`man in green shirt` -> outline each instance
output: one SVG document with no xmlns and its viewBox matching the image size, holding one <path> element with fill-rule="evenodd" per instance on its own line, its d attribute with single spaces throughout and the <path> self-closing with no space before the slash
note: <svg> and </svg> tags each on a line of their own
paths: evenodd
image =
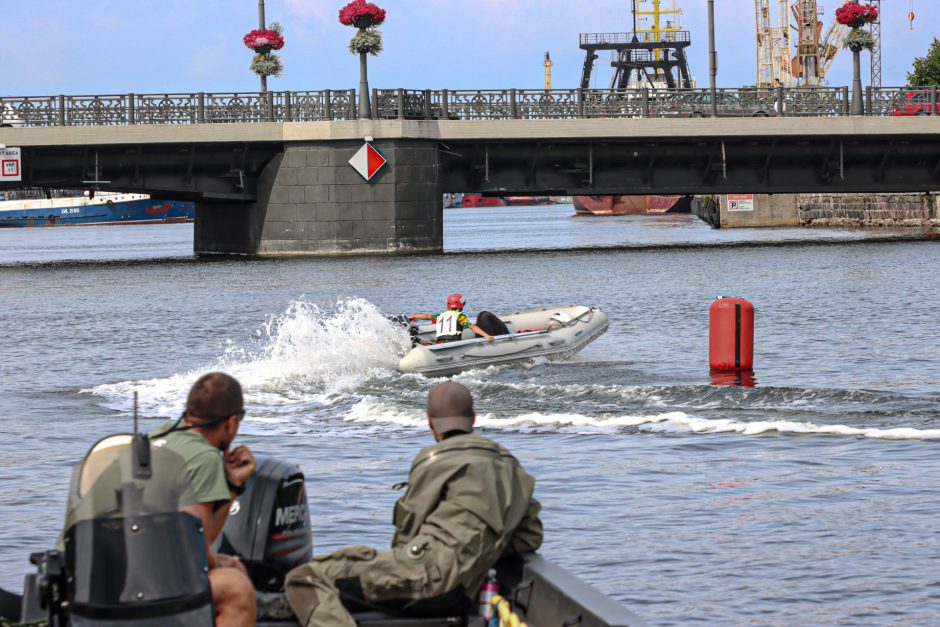
<svg viewBox="0 0 940 627">
<path fill-rule="evenodd" d="M 213 603 L 217 614 L 216 623 L 218 627 L 251 626 L 255 624 L 255 598 L 253 586 L 242 563 L 236 557 L 214 553 L 210 547 L 224 528 L 232 500 L 244 490 L 245 483 L 255 469 L 256 463 L 251 451 L 245 446 L 230 447 L 245 413 L 242 389 L 237 380 L 225 373 L 213 372 L 200 377 L 190 390 L 184 415 L 180 420 L 166 423 L 150 436 L 154 447 L 165 447 L 183 458 L 205 531 Z"/>
</svg>

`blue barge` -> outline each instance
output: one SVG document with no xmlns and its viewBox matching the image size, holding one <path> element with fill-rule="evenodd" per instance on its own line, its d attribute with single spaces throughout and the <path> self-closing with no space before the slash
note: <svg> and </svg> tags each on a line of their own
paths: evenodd
<svg viewBox="0 0 940 627">
<path fill-rule="evenodd" d="M 146 195 L 99 192 L 92 197 L 79 196 L 9 200 L 0 200 L 0 228 L 19 227 L 131 224 L 191 222 L 195 219 L 195 205 L 191 202 L 155 200 Z"/>
</svg>

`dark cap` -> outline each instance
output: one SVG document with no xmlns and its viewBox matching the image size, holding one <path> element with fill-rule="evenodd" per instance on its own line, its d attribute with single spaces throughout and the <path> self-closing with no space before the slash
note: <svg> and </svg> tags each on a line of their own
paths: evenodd
<svg viewBox="0 0 940 627">
<path fill-rule="evenodd" d="M 427 402 L 427 412 L 436 433 L 441 434 L 453 431 L 472 432 L 474 415 L 473 400 L 469 391 L 465 386 L 453 381 L 447 381 L 437 385 L 429 392 Z"/>
</svg>

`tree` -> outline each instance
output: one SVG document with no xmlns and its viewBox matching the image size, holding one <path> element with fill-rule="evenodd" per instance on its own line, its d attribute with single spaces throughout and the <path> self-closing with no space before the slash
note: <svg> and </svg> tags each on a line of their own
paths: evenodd
<svg viewBox="0 0 940 627">
<path fill-rule="evenodd" d="M 940 41 L 935 37 L 927 53 L 924 57 L 916 58 L 913 64 L 913 71 L 907 75 L 909 85 L 914 86 L 936 86 L 940 85 Z"/>
</svg>

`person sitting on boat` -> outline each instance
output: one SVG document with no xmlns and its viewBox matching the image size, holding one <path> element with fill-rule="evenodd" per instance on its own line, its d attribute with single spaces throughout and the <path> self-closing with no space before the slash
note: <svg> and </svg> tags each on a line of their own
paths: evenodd
<svg viewBox="0 0 940 627">
<path fill-rule="evenodd" d="M 182 457 L 195 492 L 204 529 L 207 546 L 211 592 L 218 626 L 249 626 L 255 623 L 255 594 L 245 567 L 237 557 L 216 553 L 211 546 L 223 529 L 233 500 L 244 491 L 245 484 L 256 468 L 256 461 L 247 446 L 231 447 L 245 413 L 242 389 L 238 381 L 225 373 L 214 372 L 201 376 L 190 389 L 184 415 L 177 421 L 167 422 L 150 436 L 152 445 L 172 451 Z"/>
<path fill-rule="evenodd" d="M 391 551 L 379 552 L 368 546 L 352 546 L 318 558 L 287 573 L 286 596 L 302 627 L 356 627 L 350 611 L 384 610 L 409 616 L 453 616 L 465 613 L 474 604 L 486 574 L 500 558 L 539 549 L 543 539 L 543 526 L 539 516 L 541 506 L 533 495 L 536 481 L 507 449 L 474 431 L 475 414 L 472 395 L 465 386 L 450 380 L 434 386 L 427 396 L 427 420 L 436 443 L 421 450 L 411 463 L 407 490 L 394 506 L 394 532 Z"/>
<path fill-rule="evenodd" d="M 451 293 L 446 300 L 447 310 L 437 315 L 422 313 L 408 316 L 409 320 L 430 320 L 436 323 L 436 338 L 438 342 L 461 341 L 463 329 L 470 328 L 479 337 L 483 337 L 489 342 L 495 340 L 494 336 L 509 333 L 504 324 L 494 315 L 487 312 L 481 312 L 478 317 L 478 324 L 472 324 L 463 312 L 466 302 L 461 293 Z M 502 329 L 485 329 L 479 323 L 494 318 L 502 325 Z"/>
</svg>

